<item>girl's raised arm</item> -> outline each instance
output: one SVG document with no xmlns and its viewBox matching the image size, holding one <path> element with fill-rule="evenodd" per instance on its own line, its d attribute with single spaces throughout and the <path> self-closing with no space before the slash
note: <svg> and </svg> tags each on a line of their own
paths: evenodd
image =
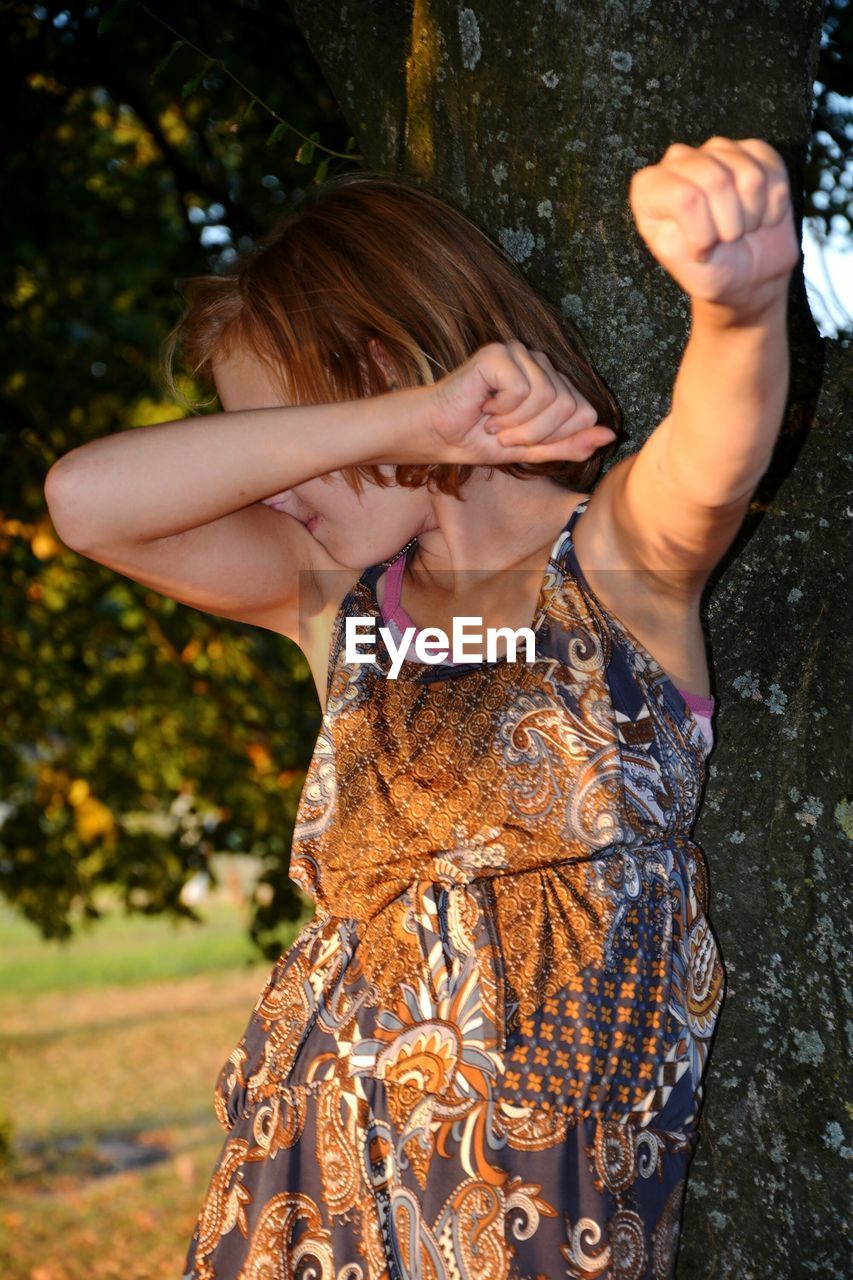
<svg viewBox="0 0 853 1280">
<path fill-rule="evenodd" d="M 623 564 L 659 577 L 660 584 L 675 595 L 695 600 L 739 529 L 754 490 L 768 466 L 781 424 L 788 390 L 787 294 L 790 274 L 799 257 L 786 168 L 776 150 L 757 138 L 738 142 L 714 136 L 698 149 L 674 143 L 660 164 L 639 171 L 632 180 L 631 201 L 638 228 L 650 249 L 691 298 L 692 329 L 674 386 L 671 409 L 639 451 L 615 466 L 602 480 L 596 495 L 606 508 Z"/>
</svg>

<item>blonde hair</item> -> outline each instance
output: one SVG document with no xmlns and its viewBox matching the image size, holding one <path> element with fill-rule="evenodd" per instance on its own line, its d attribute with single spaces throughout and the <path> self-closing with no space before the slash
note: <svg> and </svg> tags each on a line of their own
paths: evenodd
<svg viewBox="0 0 853 1280">
<path fill-rule="evenodd" d="M 178 402 L 195 409 L 177 389 L 174 369 L 177 350 L 187 371 L 214 389 L 213 360 L 227 359 L 235 346 L 267 365 L 287 404 L 321 404 L 386 393 L 389 381 L 367 346 L 369 337 L 380 339 L 392 369 L 391 384 L 407 388 L 436 382 L 489 342 L 521 341 L 531 350 L 542 350 L 597 411 L 598 422 L 621 432 L 620 407 L 595 370 L 580 332 L 533 289 L 517 266 L 468 216 L 408 178 L 358 170 L 338 175 L 308 190 L 302 204 L 220 274 L 197 276 L 180 282 L 186 309 L 164 343 L 162 356 L 165 385 Z M 600 447 L 588 460 L 501 464 L 497 469 L 519 477 L 546 474 L 564 488 L 589 492 L 618 440 Z M 396 466 L 396 483 L 412 488 L 428 483 L 441 492 L 457 496 L 474 466 L 438 463 Z M 342 469 L 348 483 L 359 492 L 363 475 L 380 485 L 395 482 L 368 464 Z"/>
</svg>

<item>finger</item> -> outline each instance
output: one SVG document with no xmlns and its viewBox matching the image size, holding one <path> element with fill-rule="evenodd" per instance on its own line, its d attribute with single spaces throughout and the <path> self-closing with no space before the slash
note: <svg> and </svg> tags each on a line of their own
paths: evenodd
<svg viewBox="0 0 853 1280">
<path fill-rule="evenodd" d="M 547 379 L 559 394 L 567 392 L 571 394 L 573 390 L 572 386 L 564 374 L 554 367 L 548 356 L 544 353 L 539 351 L 532 351 L 528 354 L 540 367 Z"/>
<path fill-rule="evenodd" d="M 564 457 L 587 457 L 597 449 L 613 443 L 616 438 L 615 432 L 608 428 L 598 425 L 594 427 L 584 428 L 569 435 L 554 434 L 550 437 L 528 443 L 508 443 L 499 441 L 502 450 L 507 455 L 513 456 L 515 451 L 520 450 L 525 455 L 544 448 L 553 451 L 553 456 Z"/>
<path fill-rule="evenodd" d="M 562 378 L 565 380 L 565 376 L 560 373 L 554 366 L 547 354 L 541 351 L 534 351 L 530 350 L 527 354 L 541 369 L 548 379 L 553 382 L 557 379 Z"/>
<path fill-rule="evenodd" d="M 747 159 L 752 160 L 762 171 L 764 187 L 764 201 L 759 226 L 774 226 L 784 217 L 791 205 L 790 180 L 785 161 L 778 151 L 763 139 L 755 138 L 734 140 L 714 135 L 702 145 L 717 150 L 730 149 L 737 157 L 740 165 L 744 165 Z M 736 180 L 740 185 L 739 176 L 736 172 Z"/>
<path fill-rule="evenodd" d="M 745 232 L 755 231 L 762 223 L 766 207 L 771 175 L 759 158 L 739 142 L 715 135 L 702 145 L 728 165 L 740 202 Z"/>
<path fill-rule="evenodd" d="M 574 402 L 576 406 L 589 403 L 567 376 L 556 370 L 556 376 L 563 388 L 565 392 Z"/>
<path fill-rule="evenodd" d="M 547 354 L 541 351 L 529 351 L 529 355 L 543 370 L 555 386 L 558 394 L 568 394 L 571 398 L 577 395 L 576 390 L 566 376 L 556 369 Z"/>
<path fill-rule="evenodd" d="M 597 415 L 592 406 L 573 386 L 566 376 L 555 371 L 553 375 L 559 387 L 558 396 L 552 405 L 535 419 L 517 428 L 499 428 L 498 439 L 508 443 L 533 444 L 564 440 L 580 430 L 588 428 L 597 424 Z"/>
<path fill-rule="evenodd" d="M 495 416 L 508 414 L 522 404 L 529 394 L 530 386 L 525 371 L 509 349 L 510 344 L 493 343 L 476 353 L 476 371 L 491 393 L 482 400 L 482 408 L 489 415 Z"/>
<path fill-rule="evenodd" d="M 746 231 L 745 221 L 738 190 L 730 167 L 720 155 L 698 149 L 688 148 L 684 154 L 680 149 L 671 158 L 665 157 L 663 165 L 673 166 L 675 171 L 697 186 L 703 193 L 716 230 L 716 240 L 730 243 L 742 237 Z"/>
<path fill-rule="evenodd" d="M 540 351 L 534 352 L 530 350 L 522 343 L 513 343 L 514 353 L 524 368 L 531 386 L 531 393 L 537 393 L 539 398 L 546 406 L 551 403 L 560 390 L 555 381 L 555 372 L 546 355 Z"/>
<path fill-rule="evenodd" d="M 533 463 L 559 460 L 585 462 L 600 448 L 611 443 L 611 436 L 603 438 L 599 433 L 601 428 L 583 430 L 567 438 L 525 446 L 521 445 L 508 446 L 502 450 L 500 462 L 505 463 L 520 461 Z"/>
<path fill-rule="evenodd" d="M 591 426 L 594 422 L 594 414 L 581 420 L 577 419 L 578 408 L 573 398 L 566 395 L 557 396 L 553 403 L 534 418 L 522 423 L 498 421 L 496 437 L 503 445 L 530 445 L 544 441 L 558 432 L 567 437 L 582 426 Z"/>
<path fill-rule="evenodd" d="M 596 430 L 600 433 L 599 444 L 604 437 L 615 438 L 615 433 L 603 424 L 599 424 L 596 411 L 590 403 L 581 397 L 578 405 L 573 398 L 567 395 L 564 399 L 559 399 L 551 409 L 542 414 L 535 420 L 518 427 L 501 428 L 496 438 L 504 446 L 522 445 L 527 446 L 559 440 L 566 440 L 585 431 Z"/>
<path fill-rule="evenodd" d="M 632 176 L 630 184 L 631 202 L 635 205 L 639 202 L 643 215 L 656 222 L 674 222 L 696 258 L 706 257 L 718 242 L 718 232 L 704 192 L 680 172 L 658 165 L 636 171 Z"/>
<path fill-rule="evenodd" d="M 740 141 L 739 146 L 755 158 L 762 166 L 765 172 L 767 183 L 765 206 L 761 222 L 761 226 L 774 226 L 784 218 L 791 206 L 791 194 L 789 174 L 783 156 L 763 139 L 749 138 Z"/>
<path fill-rule="evenodd" d="M 528 380 L 530 389 L 527 399 L 518 406 L 516 412 L 505 415 L 507 426 L 516 425 L 520 426 L 534 419 L 548 408 L 553 405 L 560 391 L 552 374 L 541 361 L 534 358 L 522 342 L 513 341 L 508 344 L 512 356 L 521 366 Z"/>
</svg>

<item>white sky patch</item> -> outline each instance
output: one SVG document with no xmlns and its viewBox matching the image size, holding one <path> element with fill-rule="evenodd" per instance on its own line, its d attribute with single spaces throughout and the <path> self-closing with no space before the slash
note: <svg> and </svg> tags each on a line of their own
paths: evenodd
<svg viewBox="0 0 853 1280">
<path fill-rule="evenodd" d="M 804 218 L 802 243 L 807 294 L 811 311 L 821 336 L 833 338 L 840 328 L 853 324 L 853 238 L 841 232 L 830 233 L 826 240 L 819 239 L 811 220 Z"/>
</svg>

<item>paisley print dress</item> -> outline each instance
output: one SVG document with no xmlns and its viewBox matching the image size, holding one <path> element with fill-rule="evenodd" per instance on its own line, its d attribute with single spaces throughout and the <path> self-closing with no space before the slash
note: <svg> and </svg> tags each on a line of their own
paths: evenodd
<svg viewBox="0 0 853 1280">
<path fill-rule="evenodd" d="M 288 874 L 316 903 L 315 915 L 273 967 L 242 1036 L 218 1074 L 213 1100 L 225 1137 L 189 1247 L 183 1280 L 597 1280 L 663 1280 L 673 1276 L 687 1173 L 698 1139 L 708 1051 L 724 996 L 724 971 L 708 918 L 709 888 L 704 854 L 691 837 L 705 777 L 708 742 L 682 696 L 648 651 L 592 593 L 576 559 L 571 532 L 589 502 L 576 506 L 553 545 L 534 618 L 536 661 L 427 664 L 407 660 L 392 680 L 375 587 L 385 565 L 368 567 L 340 605 L 332 641 L 326 709 L 300 800 Z M 345 663 L 344 628 L 348 616 L 376 621 L 374 663 Z"/>
</svg>

